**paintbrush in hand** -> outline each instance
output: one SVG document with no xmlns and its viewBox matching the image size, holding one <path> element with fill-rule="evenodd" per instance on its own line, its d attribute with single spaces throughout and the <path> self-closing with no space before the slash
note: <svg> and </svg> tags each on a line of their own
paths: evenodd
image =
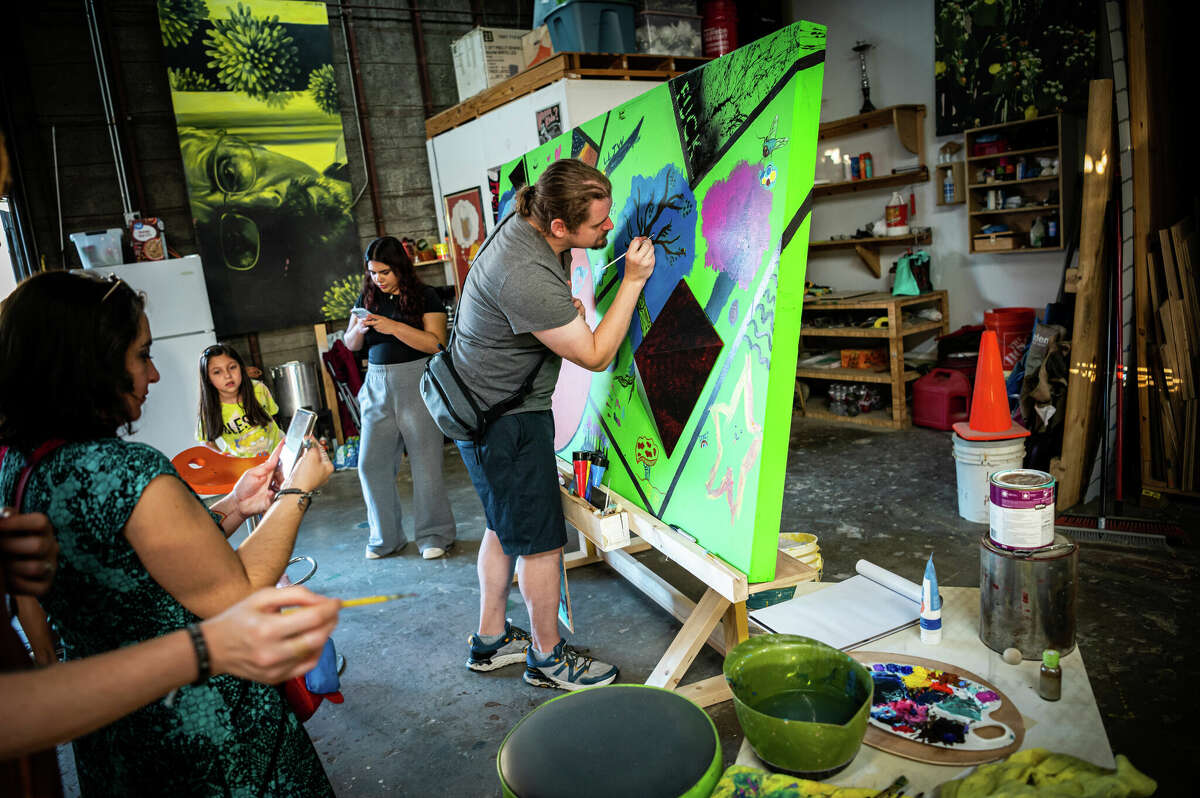
<svg viewBox="0 0 1200 798">
<path fill-rule="evenodd" d="M 391 600 L 414 597 L 418 594 L 414 593 L 398 593 L 396 594 L 388 594 L 344 600 L 339 601 L 342 609 L 346 608 L 386 602 Z M 296 611 L 303 607 L 286 607 L 281 612 L 285 614 Z"/>
<path fill-rule="evenodd" d="M 597 272 L 597 276 L 602 275 L 611 267 L 622 259 L 627 255 L 627 251 L 612 260 L 601 269 Z"/>
</svg>

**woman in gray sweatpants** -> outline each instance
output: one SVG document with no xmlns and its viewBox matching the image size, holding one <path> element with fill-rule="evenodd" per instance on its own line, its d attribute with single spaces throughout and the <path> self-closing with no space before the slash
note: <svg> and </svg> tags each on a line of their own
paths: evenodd
<svg viewBox="0 0 1200 798">
<path fill-rule="evenodd" d="M 408 542 L 401 522 L 401 508 L 396 482 L 405 449 L 409 457 L 413 481 L 413 535 L 425 559 L 440 558 L 455 540 L 456 529 L 442 474 L 444 438 L 430 416 L 419 393 L 419 383 L 426 359 L 446 342 L 447 312 L 435 290 L 422 284 L 416 276 L 410 258 L 399 241 L 392 236 L 373 240 L 366 252 L 363 291 L 356 304 L 343 341 L 352 350 L 368 347 L 368 372 L 358 395 L 362 431 L 357 465 L 370 529 L 365 555 L 369 560 L 385 557 L 400 550 Z"/>
</svg>

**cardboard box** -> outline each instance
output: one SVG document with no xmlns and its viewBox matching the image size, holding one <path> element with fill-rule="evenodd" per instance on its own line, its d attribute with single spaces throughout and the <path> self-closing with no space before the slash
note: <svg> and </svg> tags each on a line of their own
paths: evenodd
<svg viewBox="0 0 1200 798">
<path fill-rule="evenodd" d="M 460 102 L 517 74 L 523 66 L 521 39 L 526 32 L 521 30 L 478 27 L 451 43 L 456 80 Z"/>
<path fill-rule="evenodd" d="M 1016 249 L 1016 238 L 1014 232 L 1008 232 L 989 234 L 978 234 L 973 236 L 974 252 L 994 251 L 1011 250 Z"/>
<path fill-rule="evenodd" d="M 547 25 L 541 25 L 522 36 L 521 43 L 523 68 L 528 68 L 549 58 L 555 53 Z"/>
<path fill-rule="evenodd" d="M 841 364 L 843 368 L 874 370 L 888 367 L 889 363 L 888 351 L 882 347 L 873 349 L 841 349 Z"/>
<path fill-rule="evenodd" d="M 636 14 L 635 37 L 638 52 L 652 54 L 687 56 L 698 57 L 702 55 L 701 16 L 651 11 Z"/>
</svg>

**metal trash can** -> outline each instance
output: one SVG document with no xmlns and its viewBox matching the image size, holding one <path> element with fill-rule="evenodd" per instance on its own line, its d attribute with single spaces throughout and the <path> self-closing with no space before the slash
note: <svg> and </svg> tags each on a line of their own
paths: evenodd
<svg viewBox="0 0 1200 798">
<path fill-rule="evenodd" d="M 1078 546 L 1063 536 L 1056 533 L 1052 545 L 1034 551 L 1013 551 L 999 547 L 985 533 L 980 540 L 980 639 L 988 648 L 1001 653 L 1009 647 L 1018 648 L 1024 660 L 1040 660 L 1044 649 L 1056 649 L 1063 657 L 1075 649 Z"/>
<path fill-rule="evenodd" d="M 271 368 L 270 373 L 274 388 L 273 394 L 279 407 L 281 416 L 285 419 L 290 419 L 297 409 L 302 408 L 318 411 L 322 408 L 320 394 L 313 364 L 299 361 L 291 361 Z"/>
</svg>

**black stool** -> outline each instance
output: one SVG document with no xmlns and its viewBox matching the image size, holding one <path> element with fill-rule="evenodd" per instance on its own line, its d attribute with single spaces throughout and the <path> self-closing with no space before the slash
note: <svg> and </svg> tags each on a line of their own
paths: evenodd
<svg viewBox="0 0 1200 798">
<path fill-rule="evenodd" d="M 544 703 L 522 719 L 508 734 L 498 750 L 497 767 L 505 798 L 581 798 L 627 796 L 645 798 L 707 798 L 719 779 L 722 763 L 721 749 L 715 725 L 706 713 L 695 704 L 670 690 L 640 685 L 609 685 L 569 693 Z"/>
</svg>

